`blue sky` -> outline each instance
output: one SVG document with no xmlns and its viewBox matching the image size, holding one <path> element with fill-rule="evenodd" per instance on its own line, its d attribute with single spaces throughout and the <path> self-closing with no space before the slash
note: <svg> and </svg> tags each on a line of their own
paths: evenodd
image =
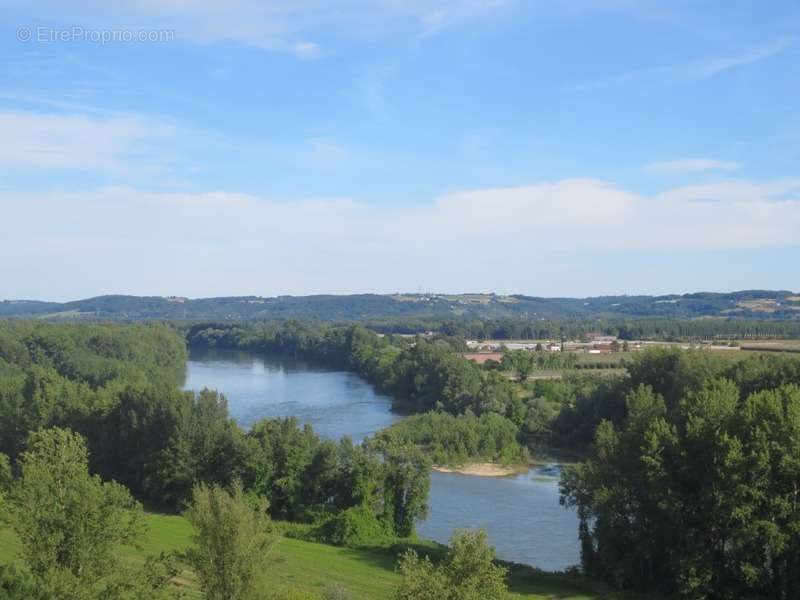
<svg viewBox="0 0 800 600">
<path fill-rule="evenodd" d="M 0 298 L 70 299 L 106 293 L 207 295 L 435 291 L 489 291 L 543 295 L 585 295 L 763 288 L 800 289 L 800 7 L 797 2 L 572 0 L 258 0 L 133 0 L 110 3 L 0 0 L 0 248 Z"/>
</svg>

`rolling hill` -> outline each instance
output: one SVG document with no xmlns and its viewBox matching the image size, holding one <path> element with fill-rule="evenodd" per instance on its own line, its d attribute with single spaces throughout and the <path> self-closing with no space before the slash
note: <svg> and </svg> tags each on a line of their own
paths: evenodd
<svg viewBox="0 0 800 600">
<path fill-rule="evenodd" d="M 221 320 L 270 320 L 303 319 L 326 321 L 352 321 L 395 318 L 426 319 L 472 318 L 481 319 L 514 318 L 545 320 L 585 318 L 692 318 L 705 317 L 789 320 L 800 319 L 800 294 L 788 291 L 751 290 L 726 293 L 699 293 L 657 296 L 605 296 L 581 298 L 549 298 L 519 295 L 475 294 L 405 294 L 384 295 L 370 294 L 259 297 L 252 296 L 203 298 L 109 295 L 61 303 L 30 300 L 0 300 L 0 318 L 18 317 L 59 319 L 90 318 L 136 320 L 157 319 L 184 320 L 210 319 Z"/>
</svg>

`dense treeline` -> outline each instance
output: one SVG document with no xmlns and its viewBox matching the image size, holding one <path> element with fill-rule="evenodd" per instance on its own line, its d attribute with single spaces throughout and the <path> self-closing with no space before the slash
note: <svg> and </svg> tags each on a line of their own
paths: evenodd
<svg viewBox="0 0 800 600">
<path fill-rule="evenodd" d="M 585 318 L 531 319 L 526 317 L 478 318 L 463 317 L 442 319 L 399 317 L 378 319 L 365 319 L 357 322 L 366 328 L 381 333 L 411 335 L 433 332 L 459 339 L 490 340 L 517 340 L 521 339 L 558 340 L 580 339 L 591 333 L 618 337 L 623 340 L 675 341 L 753 340 L 774 339 L 800 339 L 800 319 L 722 318 L 657 318 L 649 317 L 627 318 L 613 317 Z M 275 328 L 292 321 L 274 321 L 270 323 L 253 323 L 242 327 Z M 337 320 L 333 320 L 327 325 L 333 327 Z M 318 327 L 323 327 L 324 323 L 316 321 Z M 224 330 L 231 325 L 220 325 Z M 194 327 L 206 328 L 207 324 Z"/>
<path fill-rule="evenodd" d="M 421 323 L 415 328 L 400 325 L 393 327 L 391 323 L 385 322 L 377 330 L 401 333 L 415 333 L 430 330 L 464 338 L 480 340 L 489 339 L 505 340 L 522 339 L 578 339 L 591 332 L 618 337 L 624 340 L 643 340 L 666 341 L 734 339 L 752 340 L 761 339 L 800 339 L 800 320 L 718 318 L 643 318 L 629 319 L 611 318 L 536 320 L 513 318 L 476 320 L 456 319 L 436 322 L 432 321 Z"/>
<path fill-rule="evenodd" d="M 182 380 L 187 356 L 185 345 L 172 328 L 157 324 L 129 327 L 101 325 L 58 325 L 25 321 L 0 321 L 0 364 L 6 372 L 25 368 L 35 364 L 45 368 L 50 368 L 65 378 L 86 384 L 95 389 L 130 374 L 133 369 L 149 377 L 165 378 L 176 384 Z"/>
<path fill-rule="evenodd" d="M 471 415 L 454 416 L 446 413 L 431 412 L 420 415 L 411 416 L 379 432 L 371 443 L 381 447 L 386 445 L 411 444 L 421 447 L 434 463 L 441 465 L 458 466 L 472 460 L 477 460 L 500 463 L 504 465 L 514 465 L 527 462 L 529 458 L 527 451 L 518 441 L 518 426 L 511 421 L 495 413 L 486 413 L 478 417 Z"/>
<path fill-rule="evenodd" d="M 190 497 L 195 483 L 230 485 L 240 480 L 247 491 L 267 498 L 273 517 L 314 522 L 335 529 L 334 518 L 345 519 L 354 527 L 389 535 L 410 536 L 415 521 L 426 512 L 429 461 L 412 447 L 386 446 L 380 454 L 346 440 L 336 443 L 327 441 L 291 419 L 259 422 L 249 431 L 244 431 L 228 415 L 226 399 L 216 391 L 184 392 L 178 386 L 185 365 L 186 347 L 179 333 L 165 326 L 65 325 L 17 323 L 0 325 L 0 452 L 16 462 L 27 447 L 30 433 L 55 426 L 75 431 L 86 439 L 92 472 L 125 485 L 138 498 L 169 509 L 179 509 Z"/>
<path fill-rule="evenodd" d="M 627 367 L 631 377 L 615 395 L 623 401 L 617 414 L 603 418 L 596 430 L 593 452 L 586 462 L 567 471 L 562 481 L 563 502 L 577 507 L 581 522 L 582 556 L 585 569 L 625 588 L 657 589 L 686 598 L 797 598 L 800 594 L 800 390 L 800 361 L 788 357 L 760 356 L 732 364 L 705 353 L 662 350 L 645 353 Z"/>
</svg>

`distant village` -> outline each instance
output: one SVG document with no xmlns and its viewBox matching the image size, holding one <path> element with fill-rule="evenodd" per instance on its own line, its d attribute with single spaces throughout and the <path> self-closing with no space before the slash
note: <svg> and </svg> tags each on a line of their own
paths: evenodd
<svg viewBox="0 0 800 600">
<path fill-rule="evenodd" d="M 523 350 L 529 352 L 563 352 L 596 355 L 612 354 L 622 352 L 638 351 L 646 347 L 663 346 L 678 346 L 683 349 L 704 348 L 712 348 L 716 350 L 740 350 L 738 346 L 719 345 L 707 343 L 690 343 L 678 344 L 656 341 L 633 341 L 621 340 L 617 337 L 598 333 L 588 333 L 583 339 L 558 341 L 548 340 L 519 340 L 515 341 L 497 340 L 469 340 L 465 341 L 470 351 L 460 354 L 465 358 L 477 363 L 482 364 L 490 360 L 499 362 L 503 357 L 503 353 L 507 351 Z"/>
</svg>

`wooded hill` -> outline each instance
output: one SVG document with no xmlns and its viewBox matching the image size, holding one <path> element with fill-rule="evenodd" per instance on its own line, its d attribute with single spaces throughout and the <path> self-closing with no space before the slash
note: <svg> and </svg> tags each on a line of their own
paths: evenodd
<svg viewBox="0 0 800 600">
<path fill-rule="evenodd" d="M 0 302 L 0 317 L 139 319 L 192 319 L 259 320 L 311 319 L 323 321 L 360 321 L 390 319 L 442 320 L 453 319 L 497 319 L 508 318 L 532 320 L 659 318 L 689 318 L 708 317 L 734 319 L 800 320 L 800 293 L 788 291 L 751 290 L 726 293 L 700 293 L 658 296 L 609 296 L 578 298 L 548 298 L 519 295 L 475 294 L 403 294 L 387 295 L 369 294 L 260 297 L 250 296 L 191 299 L 182 297 L 147 297 L 110 295 L 62 303 L 27 300 L 5 300 Z"/>
</svg>

